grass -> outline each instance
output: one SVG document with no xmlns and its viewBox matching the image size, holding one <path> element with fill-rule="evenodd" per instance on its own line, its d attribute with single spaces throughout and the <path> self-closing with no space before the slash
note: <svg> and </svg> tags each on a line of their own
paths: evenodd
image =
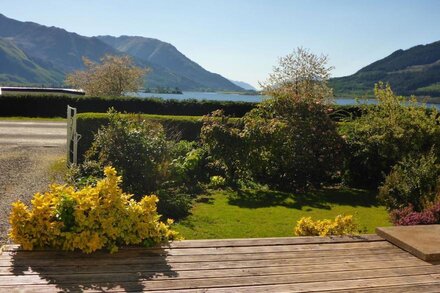
<svg viewBox="0 0 440 293">
<path fill-rule="evenodd" d="M 333 218 L 339 214 L 353 214 L 362 233 L 374 233 L 376 227 L 390 225 L 385 208 L 377 203 L 376 194 L 363 190 L 341 188 L 339 189 L 326 189 L 321 191 L 308 193 L 303 195 L 270 191 L 255 190 L 238 193 L 231 191 L 213 191 L 208 194 L 198 198 L 192 210 L 192 215 L 174 225 L 173 228 L 180 232 L 185 239 L 240 238 L 294 236 L 293 231 L 297 221 L 302 217 L 309 216 L 315 219 Z"/>
</svg>

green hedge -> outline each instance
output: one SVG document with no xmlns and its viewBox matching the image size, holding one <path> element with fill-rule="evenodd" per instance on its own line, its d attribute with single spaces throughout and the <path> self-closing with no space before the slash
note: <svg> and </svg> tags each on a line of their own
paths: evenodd
<svg viewBox="0 0 440 293">
<path fill-rule="evenodd" d="M 257 105 L 257 103 L 243 102 L 238 102 L 198 100 L 166 100 L 158 98 L 114 97 L 91 97 L 59 95 L 9 95 L 5 96 L 0 96 L 0 117 L 66 117 L 67 104 L 78 109 L 78 113 L 86 113 L 90 112 L 101 113 L 106 113 L 111 106 L 120 112 L 164 115 L 201 116 L 205 115 L 215 110 L 223 109 L 226 115 L 237 117 L 241 117 Z M 332 118 L 338 121 L 341 116 L 351 115 L 358 116 L 361 114 L 359 107 L 355 105 L 336 105 Z"/>
<path fill-rule="evenodd" d="M 202 116 L 172 116 L 144 114 L 134 115 L 126 114 L 134 119 L 144 119 L 160 123 L 163 125 L 168 137 L 173 138 L 178 138 L 191 141 L 197 140 L 199 136 L 202 125 Z M 108 123 L 108 115 L 105 113 L 82 113 L 77 115 L 77 132 L 82 136 L 78 144 L 78 156 L 79 160 L 82 160 L 84 154 L 92 144 L 94 135 L 100 127 Z"/>
<path fill-rule="evenodd" d="M 7 117 L 15 116 L 32 117 L 65 117 L 67 105 L 78 108 L 78 113 L 94 112 L 103 113 L 107 112 L 109 108 L 113 107 L 120 112 L 168 115 L 201 116 L 222 108 L 226 114 L 231 116 L 240 117 L 250 110 L 255 107 L 256 103 L 242 102 L 211 101 L 205 100 L 200 101 L 196 100 L 166 100 L 158 98 L 115 97 L 90 97 L 78 96 L 56 95 L 8 95 L 6 96 L 0 96 L 0 116 Z"/>
</svg>

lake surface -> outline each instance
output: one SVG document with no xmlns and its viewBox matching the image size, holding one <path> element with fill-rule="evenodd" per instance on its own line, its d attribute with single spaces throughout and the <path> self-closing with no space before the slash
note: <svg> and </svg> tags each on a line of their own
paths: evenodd
<svg viewBox="0 0 440 293">
<path fill-rule="evenodd" d="M 186 99 L 207 100 L 226 101 L 249 102 L 259 102 L 268 97 L 263 95 L 245 95 L 228 93 L 214 92 L 183 92 L 183 94 L 169 94 L 147 93 L 140 92 L 129 95 L 134 95 L 140 97 L 157 97 L 165 99 L 186 100 Z M 341 105 L 353 105 L 357 103 L 356 99 L 350 98 L 336 98 L 335 100 L 336 104 Z M 376 100 L 363 100 L 360 102 L 365 103 L 372 104 L 376 103 Z M 428 106 L 434 106 L 440 110 L 440 104 L 428 104 Z"/>
</svg>

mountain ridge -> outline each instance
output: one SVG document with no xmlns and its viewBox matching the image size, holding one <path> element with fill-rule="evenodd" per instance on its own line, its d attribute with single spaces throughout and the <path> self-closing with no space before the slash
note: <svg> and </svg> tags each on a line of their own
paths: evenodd
<svg viewBox="0 0 440 293">
<path fill-rule="evenodd" d="M 405 50 L 400 49 L 395 51 L 389 55 L 370 64 L 362 68 L 355 73 L 349 76 L 334 78 L 330 79 L 330 84 L 334 89 L 336 96 L 371 95 L 375 84 L 379 81 L 388 82 L 396 93 L 402 95 L 410 95 L 423 96 L 440 97 L 440 41 L 430 43 L 421 45 L 417 45 Z"/>
<path fill-rule="evenodd" d="M 123 51 L 117 49 L 103 41 L 98 37 L 88 37 L 53 26 L 46 26 L 33 22 L 24 22 L 12 19 L 0 14 L 0 40 L 4 46 L 0 60 L 0 64 L 16 64 L 16 71 L 0 66 L 0 83 L 5 84 L 14 83 L 52 85 L 61 86 L 67 73 L 84 68 L 82 58 L 86 57 L 97 63 L 105 54 L 119 55 L 126 54 L 131 55 L 127 50 Z M 192 69 L 185 73 L 182 69 L 165 62 L 158 62 L 157 59 L 149 60 L 141 57 L 139 52 L 133 56 L 135 62 L 138 66 L 151 68 L 151 72 L 146 77 L 146 87 L 166 87 L 173 88 L 177 87 L 183 90 L 243 90 L 218 74 L 209 72 L 179 52 L 173 45 L 154 39 L 162 47 L 172 47 L 172 55 L 167 56 L 165 52 L 161 51 L 163 55 L 159 61 L 176 60 L 185 65 L 192 64 Z M 23 53 L 17 54 L 12 54 L 12 49 L 5 50 L 7 41 Z M 19 65 L 25 62 L 29 67 Z M 38 70 L 33 70 L 34 66 L 39 66 Z M 22 60 L 17 60 L 18 55 Z M 148 39 L 143 37 L 135 38 Z"/>
</svg>

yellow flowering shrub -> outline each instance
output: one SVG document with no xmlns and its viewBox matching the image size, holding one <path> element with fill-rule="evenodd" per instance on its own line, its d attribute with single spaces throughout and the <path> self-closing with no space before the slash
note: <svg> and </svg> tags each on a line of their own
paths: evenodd
<svg viewBox="0 0 440 293">
<path fill-rule="evenodd" d="M 88 186 L 76 191 L 72 186 L 52 184 L 48 192 L 35 194 L 31 202 L 30 208 L 20 201 L 13 203 L 10 218 L 11 229 L 9 235 L 14 242 L 22 245 L 23 249 L 30 250 L 37 248 L 49 247 L 65 250 L 79 250 L 88 253 L 104 248 L 116 253 L 119 245 L 143 245 L 148 246 L 180 238 L 177 233 L 168 227 L 173 221 L 168 219 L 167 223 L 160 222 L 156 207 L 158 198 L 154 195 L 144 197 L 138 202 L 132 199 L 132 195 L 124 193 L 120 187 L 121 178 L 113 167 L 105 167 L 105 178 L 97 182 L 96 186 Z"/>
<path fill-rule="evenodd" d="M 358 225 L 354 221 L 352 215 L 342 216 L 344 215 L 337 215 L 334 220 L 327 219 L 314 221 L 311 217 L 303 217 L 298 221 L 294 231 L 297 236 L 318 236 L 341 235 L 355 234 L 358 230 Z"/>
</svg>

